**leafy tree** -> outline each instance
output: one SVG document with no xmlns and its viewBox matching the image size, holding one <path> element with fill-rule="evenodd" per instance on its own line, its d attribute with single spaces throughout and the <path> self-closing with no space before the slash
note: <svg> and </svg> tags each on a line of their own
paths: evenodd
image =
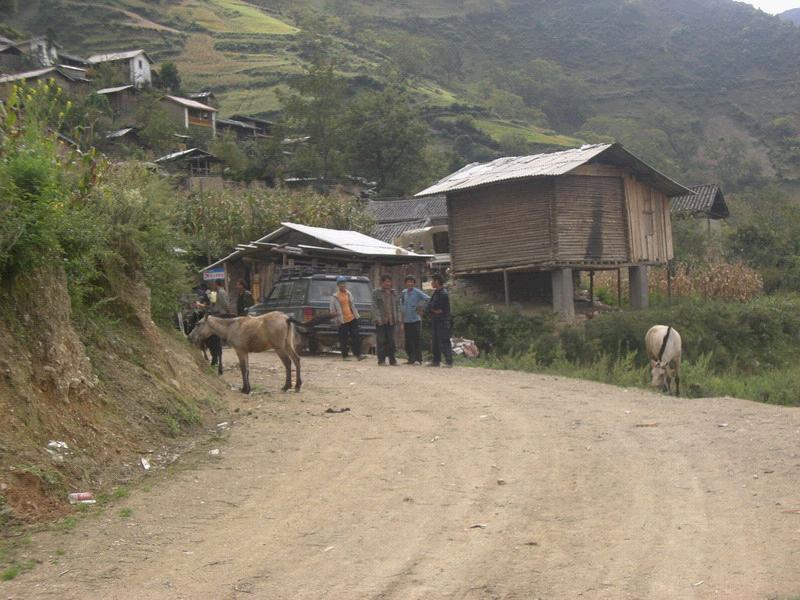
<svg viewBox="0 0 800 600">
<path fill-rule="evenodd" d="M 150 150 L 160 155 L 175 149 L 177 145 L 175 135 L 181 130 L 169 116 L 160 103 L 158 95 L 146 92 L 141 95 L 136 120 L 140 127 L 138 134 L 140 138 Z"/>
<path fill-rule="evenodd" d="M 304 74 L 290 83 L 291 93 L 278 92 L 279 99 L 284 107 L 288 126 L 292 131 L 310 138 L 295 154 L 291 162 L 293 168 L 305 173 L 320 176 L 323 180 L 327 180 L 341 172 L 342 154 L 341 128 L 345 102 L 345 84 L 343 79 L 335 73 L 335 64 L 318 55 L 306 69 Z"/>
<path fill-rule="evenodd" d="M 158 73 L 161 86 L 165 89 L 170 91 L 175 94 L 179 94 L 181 90 L 182 81 L 177 67 L 174 62 L 169 61 L 162 64 Z"/>
<path fill-rule="evenodd" d="M 400 195 L 408 193 L 414 187 L 419 185 L 419 175 L 425 171 L 424 152 L 427 141 L 427 126 L 418 118 L 416 109 L 411 103 L 408 91 L 400 83 L 387 86 L 382 92 L 368 92 L 355 99 L 348 108 L 344 130 L 347 140 L 347 154 L 353 173 L 376 180 L 379 193 L 386 195 Z"/>
<path fill-rule="evenodd" d="M 729 234 L 726 244 L 729 257 L 743 261 L 749 266 L 758 269 L 764 279 L 764 286 L 767 291 L 785 290 L 800 291 L 800 207 L 790 201 L 787 195 L 774 186 L 765 189 L 742 194 L 742 201 L 736 209 L 738 227 Z"/>
<path fill-rule="evenodd" d="M 15 14 L 18 10 L 18 0 L 0 0 L 0 14 Z"/>
</svg>

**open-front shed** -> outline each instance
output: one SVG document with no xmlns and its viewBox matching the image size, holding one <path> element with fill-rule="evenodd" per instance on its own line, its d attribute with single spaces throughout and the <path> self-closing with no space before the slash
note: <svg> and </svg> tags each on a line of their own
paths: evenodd
<svg viewBox="0 0 800 600">
<path fill-rule="evenodd" d="M 516 288 L 524 287 L 522 278 L 541 287 L 546 280 L 540 274 L 550 273 L 550 292 L 555 310 L 567 318 L 574 317 L 573 288 L 573 271 L 628 268 L 631 286 L 631 303 L 634 308 L 647 305 L 647 267 L 664 264 L 673 257 L 669 197 L 693 193 L 643 162 L 618 144 L 601 144 L 548 154 L 501 158 L 489 163 L 468 165 L 419 193 L 417 197 L 446 194 L 449 223 L 451 263 L 454 275 L 479 281 L 482 275 L 485 281 L 497 282 L 500 273 L 508 301 L 510 274 L 515 274 Z M 523 273 L 536 273 L 540 276 L 519 277 Z"/>
<path fill-rule="evenodd" d="M 278 229 L 255 241 L 239 244 L 234 252 L 228 256 L 206 267 L 202 271 L 208 274 L 216 273 L 215 278 L 223 279 L 230 293 L 238 279 L 243 279 L 248 283 L 255 298 L 261 300 L 265 297 L 284 272 L 321 273 L 368 276 L 375 287 L 379 285 L 381 274 L 392 275 L 394 288 L 401 289 L 405 275 L 413 275 L 420 281 L 431 256 L 415 253 L 354 231 L 329 229 L 285 222 Z"/>
</svg>

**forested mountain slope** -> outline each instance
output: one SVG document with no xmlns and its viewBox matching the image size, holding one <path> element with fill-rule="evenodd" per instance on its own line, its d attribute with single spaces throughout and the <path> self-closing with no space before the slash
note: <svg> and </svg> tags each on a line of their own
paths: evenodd
<svg viewBox="0 0 800 600">
<path fill-rule="evenodd" d="M 24 4 L 7 23 L 21 30 L 43 33 L 49 26 L 68 51 L 83 52 L 122 47 L 145 47 L 159 60 L 174 59 L 188 88 L 211 87 L 222 99 L 222 113 L 245 112 L 269 114 L 281 109 L 274 93 L 299 73 L 321 42 L 357 90 L 383 85 L 387 73 L 396 69 L 412 83 L 420 107 L 442 144 L 462 162 L 538 149 L 542 145 L 570 145 L 614 137 L 672 175 L 691 182 L 714 178 L 732 189 L 772 176 L 790 182 L 800 177 L 800 28 L 732 0 L 410 0 L 166 0 L 118 0 L 100 4 L 69 0 L 36 0 Z"/>
</svg>

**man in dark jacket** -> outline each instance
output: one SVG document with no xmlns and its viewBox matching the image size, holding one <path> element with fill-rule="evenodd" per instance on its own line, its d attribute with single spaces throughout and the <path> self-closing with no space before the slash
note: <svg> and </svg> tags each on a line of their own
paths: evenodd
<svg viewBox="0 0 800 600">
<path fill-rule="evenodd" d="M 237 282 L 236 286 L 238 294 L 237 299 L 237 316 L 247 316 L 247 309 L 255 303 L 251 292 L 246 288 L 246 284 L 244 280 L 241 279 Z"/>
<path fill-rule="evenodd" d="M 372 300 L 373 316 L 376 326 L 376 349 L 378 365 L 383 367 L 387 358 L 391 366 L 397 366 L 396 354 L 395 333 L 397 325 L 401 322 L 400 313 L 400 303 L 396 293 L 392 286 L 392 276 L 384 273 L 381 277 L 381 286 L 373 291 Z"/>
<path fill-rule="evenodd" d="M 453 367 L 452 349 L 450 339 L 450 322 L 451 316 L 449 296 L 444 286 L 444 280 L 442 276 L 435 273 L 432 277 L 432 286 L 434 290 L 428 303 L 427 308 L 430 315 L 432 328 L 432 346 L 433 360 L 427 366 L 440 367 L 443 353 L 445 361 L 445 367 Z"/>
</svg>

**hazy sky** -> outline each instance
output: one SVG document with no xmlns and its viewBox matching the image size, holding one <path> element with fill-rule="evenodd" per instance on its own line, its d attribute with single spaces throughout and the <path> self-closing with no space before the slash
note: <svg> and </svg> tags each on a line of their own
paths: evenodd
<svg viewBox="0 0 800 600">
<path fill-rule="evenodd" d="M 759 8 L 768 13 L 777 14 L 792 8 L 800 7 L 800 0 L 747 0 L 747 3 L 751 4 Z"/>
</svg>

